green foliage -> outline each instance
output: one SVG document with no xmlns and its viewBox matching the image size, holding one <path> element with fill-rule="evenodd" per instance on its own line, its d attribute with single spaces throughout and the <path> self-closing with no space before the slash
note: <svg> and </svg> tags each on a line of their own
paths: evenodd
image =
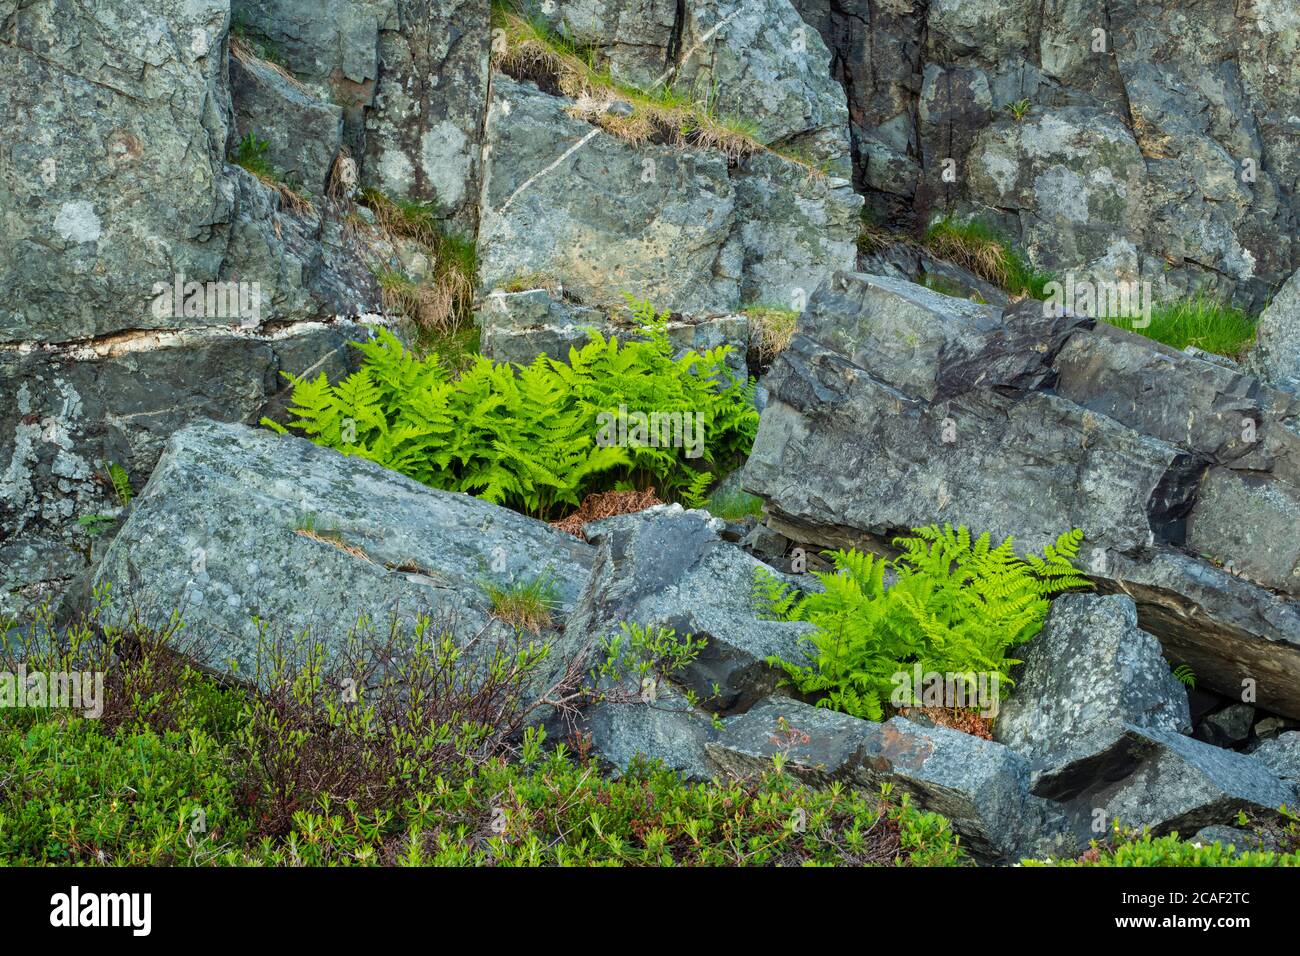
<svg viewBox="0 0 1300 956">
<path fill-rule="evenodd" d="M 1192 346 L 1213 353 L 1239 359 L 1254 343 L 1257 323 L 1241 310 L 1226 305 L 1208 296 L 1199 295 L 1169 303 L 1157 304 L 1152 308 L 1149 325 L 1142 327 L 1135 326 L 1131 318 L 1108 319 L 1111 323 L 1180 350 Z"/>
<path fill-rule="evenodd" d="M 622 343 L 596 333 L 582 349 L 571 349 L 568 364 L 541 355 L 525 368 L 477 357 L 457 381 L 450 381 L 436 353 L 417 360 L 391 334 L 381 329 L 378 341 L 358 345 L 366 357 L 361 369 L 332 386 L 323 373 L 312 381 L 289 377 L 294 386 L 291 425 L 317 443 L 378 462 L 433 487 L 469 493 L 538 516 L 550 516 L 566 506 L 576 507 L 587 494 L 627 483 L 641 487 L 654 485 L 663 496 L 698 494 L 701 471 L 688 465 L 682 447 L 625 447 L 598 444 L 598 415 L 617 414 L 621 406 L 631 412 L 698 413 L 704 426 L 703 464 L 730 463 L 747 453 L 758 425 L 751 386 L 736 379 L 725 366 L 726 346 L 674 359 L 661 315 L 645 325 L 644 340 Z M 653 315 L 653 310 L 639 303 L 639 316 Z"/>
<path fill-rule="evenodd" d="M 1172 672 L 1174 677 L 1190 689 L 1195 689 L 1196 683 L 1196 678 L 1193 670 L 1188 664 L 1184 663 L 1174 668 Z"/>
<path fill-rule="evenodd" d="M 78 516 L 77 524 L 82 533 L 91 538 L 102 536 L 112 527 L 116 520 L 113 516 L 97 513 Z"/>
<path fill-rule="evenodd" d="M 115 494 L 121 506 L 127 508 L 135 495 L 127 471 L 117 463 L 110 462 L 107 466 L 108 475 Z"/>
<path fill-rule="evenodd" d="M 1023 866 L 1103 867 L 1300 867 L 1300 835 L 1294 814 L 1282 808 L 1284 827 L 1280 835 L 1284 848 L 1280 851 L 1241 849 L 1217 842 L 1205 843 L 1180 839 L 1177 833 L 1154 838 L 1149 829 L 1138 831 L 1116 827 L 1111 839 L 1103 843 L 1093 840 L 1090 850 L 1077 859 L 1023 860 Z"/>
<path fill-rule="evenodd" d="M 1053 275 L 1036 270 L 1027 259 L 991 227 L 978 220 L 962 223 L 949 217 L 934 223 L 927 231 L 924 244 L 934 254 L 954 262 L 1015 296 L 1024 295 L 1040 300 L 1046 297 L 1045 286 L 1054 279 Z"/>
<path fill-rule="evenodd" d="M 1032 106 L 1031 102 L 1028 98 L 1024 98 L 1010 103 L 1005 107 L 1016 122 L 1021 122 Z"/>
<path fill-rule="evenodd" d="M 987 533 L 973 541 L 966 527 L 915 528 L 912 536 L 893 540 L 902 553 L 892 562 L 856 550 L 831 552 L 835 573 L 815 573 L 825 590 L 804 596 L 758 568 L 753 592 L 762 610 L 780 619 L 813 622 L 811 666 L 772 658 L 770 662 L 783 668 L 800 691 L 824 695 L 817 704 L 879 721 L 894 685 L 894 676 L 920 664 L 923 672 L 966 675 L 972 691 L 975 673 L 994 673 L 1010 685 L 1010 668 L 1020 661 L 1006 656 L 1007 650 L 1032 638 L 1042 627 L 1052 595 L 1071 588 L 1091 586 L 1071 563 L 1084 536 L 1077 529 L 1063 534 L 1039 556 L 1016 557 L 1011 537 L 993 548 Z M 892 586 L 886 586 L 886 571 L 897 576 Z"/>
<path fill-rule="evenodd" d="M 561 745 L 549 750 L 540 729 L 521 730 L 520 682 L 545 655 L 534 643 L 474 662 L 451 636 L 424 627 L 333 663 L 306 636 L 285 641 L 263 637 L 248 690 L 226 689 L 163 652 L 181 637 L 176 627 L 123 634 L 88 623 L 57 633 L 46 613 L 14 644 L 0 633 L 0 667 L 103 669 L 109 707 L 99 721 L 47 710 L 0 708 L 0 865 L 800 865 L 952 865 L 970 862 L 944 819 L 900 801 L 840 786 L 814 790 L 778 770 L 750 782 L 685 783 L 676 772 L 640 760 L 614 781 Z M 665 632 L 629 627 L 615 657 L 637 673 L 684 660 L 696 643 Z"/>
<path fill-rule="evenodd" d="M 462 786 L 437 785 L 396 812 L 358 819 L 339 812 L 304 811 L 295 816 L 294 829 L 280 845 L 263 844 L 252 855 L 260 862 L 275 865 L 372 864 L 385 861 L 407 866 L 699 866 L 878 865 L 933 866 L 970 864 L 946 820 L 915 809 L 905 797 L 896 803 L 836 784 L 824 790 L 813 790 L 784 774 L 770 772 L 752 783 L 685 784 L 677 773 L 638 761 L 616 780 L 601 777 L 589 763 L 574 760 L 563 747 L 541 757 L 538 735 L 530 735 L 531 758 L 520 764 L 491 761 Z"/>
<path fill-rule="evenodd" d="M 249 132 L 238 143 L 231 155 L 231 161 L 240 166 L 259 178 L 277 178 L 276 171 L 267 154 L 269 149 L 269 141 L 258 138 L 253 132 Z"/>
</svg>

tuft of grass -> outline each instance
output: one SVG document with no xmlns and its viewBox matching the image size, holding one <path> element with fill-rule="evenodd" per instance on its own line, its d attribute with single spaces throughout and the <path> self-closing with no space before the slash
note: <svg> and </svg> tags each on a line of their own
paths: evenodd
<svg viewBox="0 0 1300 956">
<path fill-rule="evenodd" d="M 558 595 L 553 582 L 547 573 L 536 577 L 519 580 L 504 586 L 488 584 L 485 590 L 491 602 L 491 614 L 519 631 L 538 634 L 552 626 L 554 610 L 558 603 Z"/>
<path fill-rule="evenodd" d="M 1131 318 L 1116 318 L 1108 322 L 1180 350 L 1190 346 L 1235 359 L 1241 359 L 1254 343 L 1257 322 L 1241 310 L 1227 305 L 1207 295 L 1199 294 L 1188 298 L 1156 305 L 1152 308 L 1150 325 L 1141 328 L 1134 326 Z"/>
<path fill-rule="evenodd" d="M 796 152 L 770 148 L 761 141 L 756 123 L 719 113 L 715 97 L 708 91 L 702 98 L 685 94 L 668 82 L 647 90 L 618 79 L 598 65 L 595 50 L 577 38 L 554 32 L 544 20 L 527 16 L 501 2 L 493 7 L 494 59 L 498 68 L 517 79 L 532 80 L 574 99 L 568 113 L 634 144 L 656 142 L 722 151 L 732 163 L 765 150 L 803 167 L 811 178 L 826 174 L 822 165 Z"/>
<path fill-rule="evenodd" d="M 403 313 L 414 321 L 425 339 L 446 336 L 469 322 L 472 315 L 477 269 L 476 247 L 472 240 L 445 231 L 433 203 L 392 197 L 368 187 L 360 192 L 359 201 L 374 212 L 380 229 L 391 239 L 398 238 L 409 240 L 420 246 L 431 263 L 431 277 L 427 280 L 419 281 L 397 270 L 383 269 L 376 274 L 386 308 Z"/>
<path fill-rule="evenodd" d="M 1053 280 L 1053 275 L 1035 270 L 1025 257 L 987 225 L 977 220 L 961 223 L 949 217 L 935 223 L 927 230 L 923 244 L 933 254 L 951 261 L 1005 290 L 1013 297 L 1045 299 L 1044 286 Z"/>
<path fill-rule="evenodd" d="M 763 500 L 740 490 L 717 492 L 704 503 L 704 508 L 711 514 L 726 521 L 740 521 L 749 517 L 762 518 Z"/>
<path fill-rule="evenodd" d="M 1031 101 L 1026 97 L 1008 104 L 1005 108 L 1017 123 L 1022 121 L 1032 107 Z"/>
<path fill-rule="evenodd" d="M 310 200 L 298 185 L 287 182 L 283 173 L 272 164 L 268 156 L 269 142 L 258 138 L 255 133 L 250 131 L 240 141 L 230 155 L 230 162 L 243 168 L 278 194 L 282 201 L 295 213 L 301 215 L 312 215 L 315 210 Z"/>
<path fill-rule="evenodd" d="M 748 317 L 750 328 L 750 341 L 756 345 L 760 363 L 768 364 L 788 346 L 797 329 L 798 312 L 794 310 L 772 305 L 754 304 L 742 308 L 742 312 Z"/>
<path fill-rule="evenodd" d="M 229 32 L 231 53 L 242 59 L 246 59 L 251 56 L 273 66 L 283 75 L 297 85 L 302 85 L 287 69 L 285 56 L 279 45 L 268 39 L 255 35 L 255 29 L 237 17 L 232 17 Z"/>
</svg>

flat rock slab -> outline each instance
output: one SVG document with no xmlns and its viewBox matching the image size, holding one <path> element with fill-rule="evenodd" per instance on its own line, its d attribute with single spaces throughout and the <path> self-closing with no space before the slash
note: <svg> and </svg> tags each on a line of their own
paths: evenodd
<svg viewBox="0 0 1300 956">
<path fill-rule="evenodd" d="M 179 609 L 188 627 L 208 642 L 202 663 L 221 672 L 232 659 L 246 675 L 257 657 L 259 617 L 274 632 L 293 635 L 307 629 L 331 651 L 338 648 L 362 615 L 386 635 L 389 620 L 409 624 L 425 613 L 466 639 L 487 629 L 506 635 L 506 626 L 492 619 L 485 587 L 549 575 L 557 591 L 557 623 L 562 624 L 587 579 L 595 549 L 538 521 L 463 494 L 433 490 L 374 463 L 262 429 L 204 421 L 173 434 L 149 482 L 95 574 L 95 581 L 113 583 L 116 616 L 135 608 L 156 623 Z"/>
</svg>

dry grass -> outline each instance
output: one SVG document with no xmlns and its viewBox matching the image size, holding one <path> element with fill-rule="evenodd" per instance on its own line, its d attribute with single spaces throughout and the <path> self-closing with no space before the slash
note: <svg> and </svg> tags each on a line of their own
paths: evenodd
<svg viewBox="0 0 1300 956">
<path fill-rule="evenodd" d="M 937 256 L 955 263 L 1009 293 L 1014 300 L 1028 296 L 1043 298 L 1043 286 L 1053 278 L 1049 275 L 1038 271 L 1022 256 L 986 225 L 977 221 L 958 223 L 951 219 L 944 219 L 932 225 L 926 233 L 924 247 Z"/>
<path fill-rule="evenodd" d="M 374 212 L 378 229 L 392 244 L 401 238 L 416 243 L 431 263 L 428 278 L 417 279 L 395 269 L 382 270 L 376 275 L 386 309 L 404 313 L 423 330 L 430 333 L 446 333 L 459 327 L 472 316 L 477 266 L 473 242 L 445 234 L 430 203 L 394 199 L 376 190 L 366 189 L 360 193 L 360 201 Z"/>
<path fill-rule="evenodd" d="M 229 47 L 231 55 L 245 63 L 253 63 L 271 70 L 302 92 L 315 96 L 315 94 L 287 69 L 282 65 L 263 55 L 265 51 L 257 47 L 242 36 L 232 32 L 229 37 Z"/>
<path fill-rule="evenodd" d="M 608 517 L 639 512 L 663 502 L 657 497 L 654 488 L 650 487 L 642 491 L 612 491 L 596 493 L 587 496 L 576 511 L 562 519 L 551 522 L 551 526 L 586 541 L 584 528 L 588 523 Z"/>
<path fill-rule="evenodd" d="M 684 97 L 666 86 L 649 92 L 629 85 L 596 67 L 591 52 L 511 12 L 499 8 L 494 11 L 494 25 L 500 32 L 494 48 L 495 65 L 510 76 L 552 87 L 575 101 L 568 109 L 569 114 L 637 145 L 649 142 L 721 151 L 734 163 L 760 151 L 767 151 L 804 167 L 811 178 L 826 174 L 823 168 L 805 158 L 770 148 L 759 140 L 756 126 L 741 120 L 717 116 L 708 106 Z"/>
<path fill-rule="evenodd" d="M 356 546 L 348 544 L 337 531 L 318 531 L 312 528 L 300 528 L 295 530 L 295 533 L 310 540 L 331 546 L 357 559 L 372 563 L 369 555 L 362 549 Z"/>
<path fill-rule="evenodd" d="M 743 309 L 750 322 L 750 340 L 754 345 L 761 363 L 770 364 L 789 344 L 797 329 L 798 311 L 773 306 L 755 305 Z"/>
</svg>

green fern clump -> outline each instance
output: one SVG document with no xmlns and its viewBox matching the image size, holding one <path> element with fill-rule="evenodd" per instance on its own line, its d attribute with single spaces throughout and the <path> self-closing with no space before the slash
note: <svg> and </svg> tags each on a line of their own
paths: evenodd
<svg viewBox="0 0 1300 956">
<path fill-rule="evenodd" d="M 466 492 L 538 517 L 553 517 L 563 506 L 576 507 L 587 494 L 619 487 L 654 485 L 662 496 L 699 499 L 712 476 L 693 464 L 729 463 L 748 453 L 759 422 L 752 401 L 753 384 L 738 380 L 725 366 L 727 346 L 675 358 L 664 327 L 666 316 L 655 317 L 649 305 L 638 303 L 637 317 L 647 319 L 643 340 L 622 343 L 594 332 L 588 345 L 570 350 L 568 365 L 542 354 L 525 367 L 479 358 L 453 382 L 435 353 L 418 360 L 389 332 L 381 330 L 377 341 L 358 344 L 365 358 L 360 370 L 332 385 L 323 373 L 312 381 L 288 376 L 294 387 L 291 426 L 319 444 L 369 459 L 438 489 Z M 597 417 L 624 409 L 630 412 L 699 413 L 704 439 L 701 457 L 692 464 L 684 447 L 599 445 Z"/>
<path fill-rule="evenodd" d="M 880 720 L 898 674 L 911 672 L 918 663 L 923 672 L 961 675 L 992 674 L 1011 685 L 1009 670 L 1018 660 L 1007 656 L 1008 650 L 1031 639 L 1041 628 L 1054 594 L 1091 584 L 1071 564 L 1084 535 L 1076 529 L 1062 535 L 1040 555 L 1016 556 L 1012 537 L 993 548 L 987 533 L 973 540 L 967 528 L 948 525 L 914 529 L 912 536 L 894 539 L 901 553 L 893 562 L 854 550 L 828 552 L 835 572 L 815 573 L 824 586 L 823 592 L 804 595 L 757 568 L 753 594 L 763 611 L 774 618 L 812 622 L 810 665 L 774 659 L 801 692 L 823 695 L 818 703 L 859 717 Z M 892 570 L 894 582 L 887 586 L 886 575 Z"/>
</svg>

